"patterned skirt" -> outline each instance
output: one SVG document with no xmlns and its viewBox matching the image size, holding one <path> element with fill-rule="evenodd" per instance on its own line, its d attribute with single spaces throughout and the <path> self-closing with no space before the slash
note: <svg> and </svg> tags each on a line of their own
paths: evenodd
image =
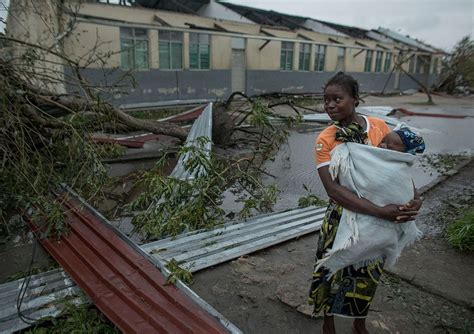
<svg viewBox="0 0 474 334">
<path fill-rule="evenodd" d="M 336 272 L 330 277 L 327 269 L 323 268 L 313 272 L 310 292 L 309 303 L 314 305 L 314 314 L 324 311 L 328 315 L 337 315 L 356 318 L 365 318 L 367 314 L 383 270 L 383 262 L 377 262 L 367 266 L 356 269 L 352 266 L 346 267 Z M 327 209 L 320 233 L 316 255 L 316 262 L 326 256 L 326 251 L 332 247 L 335 238 L 342 213 L 342 207 L 331 201 Z"/>
</svg>

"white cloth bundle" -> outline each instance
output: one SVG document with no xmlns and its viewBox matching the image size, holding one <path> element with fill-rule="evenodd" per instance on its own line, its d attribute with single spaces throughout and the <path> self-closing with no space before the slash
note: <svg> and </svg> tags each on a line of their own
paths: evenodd
<svg viewBox="0 0 474 334">
<path fill-rule="evenodd" d="M 360 197 L 364 198 L 379 206 L 384 206 L 388 204 L 405 204 L 414 198 L 414 192 L 412 180 L 409 176 L 409 169 L 415 161 L 414 155 L 355 143 L 342 143 L 332 150 L 329 168 L 332 179 L 338 179 L 339 184 L 354 192 Z M 400 224 L 396 224 L 390 221 L 363 214 L 355 213 L 344 208 L 332 248 L 328 252 L 326 257 L 318 261 L 317 268 L 324 266 L 332 273 L 352 264 L 356 269 L 381 259 L 385 259 L 385 265 L 389 267 L 394 265 L 405 246 L 413 243 L 421 237 L 421 233 L 413 221 Z"/>
</svg>

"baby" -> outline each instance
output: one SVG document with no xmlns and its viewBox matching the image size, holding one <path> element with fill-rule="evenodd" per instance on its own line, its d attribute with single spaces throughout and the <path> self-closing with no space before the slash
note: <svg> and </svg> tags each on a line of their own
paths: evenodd
<svg viewBox="0 0 474 334">
<path fill-rule="evenodd" d="M 391 150 L 413 154 L 418 153 L 422 153 L 425 149 L 425 145 L 424 141 L 422 137 L 416 134 L 407 127 L 403 127 L 398 130 L 395 130 L 387 134 L 382 140 L 378 147 Z"/>
</svg>

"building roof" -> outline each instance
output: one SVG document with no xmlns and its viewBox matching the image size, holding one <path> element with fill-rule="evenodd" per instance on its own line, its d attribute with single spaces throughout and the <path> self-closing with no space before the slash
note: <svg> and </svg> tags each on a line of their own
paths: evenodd
<svg viewBox="0 0 474 334">
<path fill-rule="evenodd" d="M 176 12 L 179 12 L 191 14 L 196 14 L 199 9 L 203 6 L 209 4 L 210 0 L 135 0 L 135 5 L 137 5 L 148 8 L 164 10 Z"/>
<path fill-rule="evenodd" d="M 243 16 L 252 21 L 258 24 L 263 25 L 275 27 L 285 27 L 289 29 L 294 30 L 298 29 L 311 30 L 303 25 L 308 18 L 297 16 L 284 14 L 274 11 L 261 9 L 233 4 L 219 1 L 220 4 Z"/>
<path fill-rule="evenodd" d="M 428 45 L 413 38 L 407 35 L 405 36 L 389 29 L 380 27 L 376 31 L 394 40 L 398 41 L 402 43 L 419 49 L 426 52 L 435 53 L 444 52 L 440 50 Z"/>
<path fill-rule="evenodd" d="M 323 21 L 319 20 L 314 20 L 316 21 L 342 33 L 348 36 L 359 39 L 368 39 L 370 40 L 373 39 L 366 34 L 370 31 L 368 30 L 356 27 L 349 26 L 333 23 Z"/>
</svg>

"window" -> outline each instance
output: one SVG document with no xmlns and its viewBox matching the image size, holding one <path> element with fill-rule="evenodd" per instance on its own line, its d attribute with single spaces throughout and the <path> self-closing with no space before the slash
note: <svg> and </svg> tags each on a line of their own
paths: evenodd
<svg viewBox="0 0 474 334">
<path fill-rule="evenodd" d="M 410 58 L 409 67 L 409 71 L 410 73 L 414 73 L 415 67 L 416 55 L 412 55 Z"/>
<path fill-rule="evenodd" d="M 371 50 L 367 50 L 366 53 L 366 55 L 364 67 L 364 72 L 370 72 L 372 71 L 372 67 L 373 51 Z"/>
<path fill-rule="evenodd" d="M 439 59 L 437 58 L 433 58 L 432 63 L 432 69 L 431 73 L 434 74 L 438 74 L 438 63 Z"/>
<path fill-rule="evenodd" d="M 345 69 L 345 48 L 343 47 L 338 47 L 337 61 L 336 66 L 336 71 L 344 71 Z"/>
<path fill-rule="evenodd" d="M 384 72 L 389 72 L 391 68 L 392 53 L 388 52 L 387 52 L 385 57 L 384 68 Z"/>
<path fill-rule="evenodd" d="M 421 57 L 419 56 L 416 57 L 415 69 L 415 73 L 419 74 L 420 73 L 421 73 L 422 68 L 422 64 L 423 62 Z"/>
<path fill-rule="evenodd" d="M 146 69 L 149 67 L 148 62 L 148 38 L 146 29 L 132 28 L 120 28 L 121 61 L 121 67 L 125 69 Z"/>
<path fill-rule="evenodd" d="M 324 45 L 316 45 L 315 48 L 315 65 L 314 70 L 317 71 L 324 71 L 325 63 L 326 50 L 326 46 Z"/>
<path fill-rule="evenodd" d="M 282 42 L 281 45 L 281 70 L 287 70 L 289 71 L 293 69 L 293 51 L 294 43 L 292 42 Z"/>
<path fill-rule="evenodd" d="M 168 31 L 159 31 L 159 59 L 160 69 L 182 69 L 182 56 L 183 34 L 182 32 Z"/>
<path fill-rule="evenodd" d="M 209 41 L 210 39 L 209 34 L 193 33 L 189 33 L 189 49 L 190 69 L 210 69 L 210 45 Z"/>
<path fill-rule="evenodd" d="M 310 62 L 311 48 L 311 44 L 306 43 L 302 43 L 300 44 L 299 63 L 299 70 L 302 71 L 309 71 L 310 69 Z"/>
<path fill-rule="evenodd" d="M 376 52 L 375 68 L 375 72 L 381 72 L 382 68 L 382 60 L 383 52 L 379 51 Z"/>
</svg>

